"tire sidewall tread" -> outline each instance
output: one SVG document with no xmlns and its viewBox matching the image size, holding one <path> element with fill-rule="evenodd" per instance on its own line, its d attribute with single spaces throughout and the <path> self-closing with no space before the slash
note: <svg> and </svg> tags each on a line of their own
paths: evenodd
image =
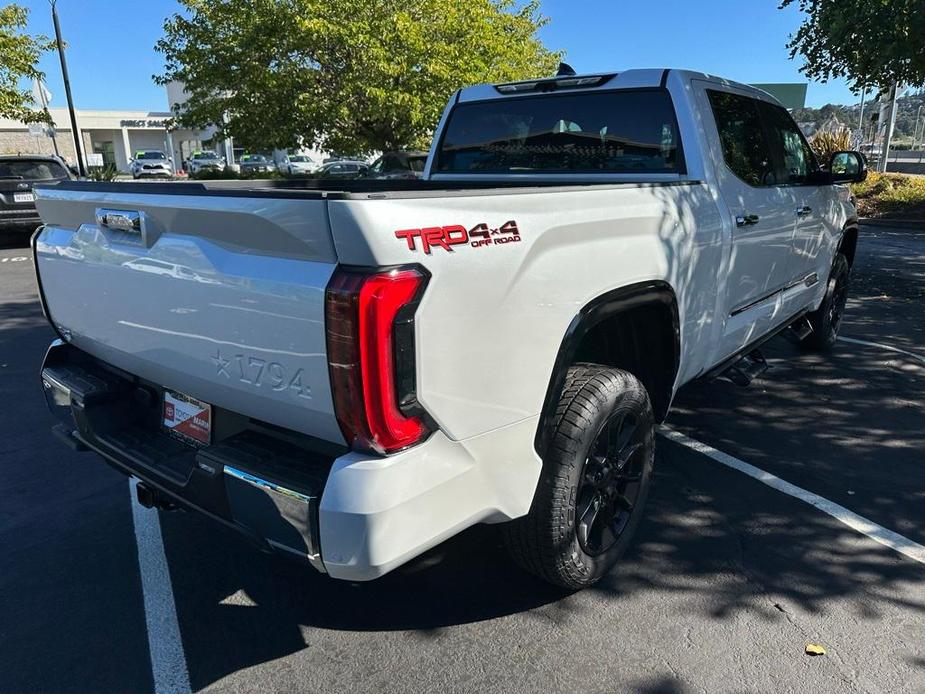
<svg viewBox="0 0 925 694">
<path fill-rule="evenodd" d="M 624 371 L 593 364 L 576 364 L 569 369 L 553 421 L 553 433 L 545 457 L 538 487 L 529 514 L 505 525 L 505 540 L 516 562 L 529 571 L 552 583 L 572 590 L 588 587 L 605 575 L 625 551 L 638 524 L 650 485 L 654 454 L 654 417 L 646 390 L 636 377 Z M 603 426 L 618 409 L 632 411 L 642 420 L 640 424 L 647 427 L 646 438 L 647 456 L 642 466 L 641 486 L 628 524 L 614 546 L 597 556 L 587 555 L 579 545 L 575 531 L 577 492 L 588 450 Z"/>
</svg>

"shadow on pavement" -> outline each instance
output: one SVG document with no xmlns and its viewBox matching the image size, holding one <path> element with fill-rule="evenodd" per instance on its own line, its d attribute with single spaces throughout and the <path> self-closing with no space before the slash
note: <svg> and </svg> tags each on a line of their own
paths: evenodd
<svg viewBox="0 0 925 694">
<path fill-rule="evenodd" d="M 0 229 L 0 251 L 5 250 L 22 250 L 24 255 L 31 255 L 30 240 L 34 229 L 30 228 L 20 230 L 4 230 Z"/>
<path fill-rule="evenodd" d="M 850 598 L 871 619 L 890 609 L 912 610 L 918 620 L 925 618 L 925 602 L 908 598 L 925 587 L 925 575 L 920 566 L 868 541 L 813 508 L 661 439 L 657 478 L 646 517 L 635 545 L 616 572 L 591 591 L 570 596 L 520 572 L 505 555 L 496 528 L 482 526 L 471 529 L 379 581 L 363 584 L 339 583 L 291 560 L 257 553 L 231 534 L 199 518 L 186 515 L 161 516 L 193 688 L 205 687 L 239 670 L 316 646 L 323 640 L 325 657 L 331 657 L 331 639 L 345 652 L 332 654 L 362 668 L 364 649 L 383 649 L 380 637 L 372 641 L 355 632 L 393 632 L 387 639 L 406 641 L 404 648 L 414 648 L 414 639 L 443 638 L 445 627 L 495 619 L 480 631 L 530 630 L 531 620 L 556 618 L 572 640 L 601 640 L 576 628 L 574 620 L 602 619 L 614 627 L 644 599 L 663 605 L 685 600 L 697 606 L 690 620 L 725 624 L 745 614 L 769 622 L 788 619 L 794 609 L 817 614 L 842 598 Z M 685 691 L 671 679 L 639 684 L 638 691 Z M 317 630 L 342 632 L 341 637 L 324 636 Z M 518 620 L 516 626 L 504 627 L 508 619 Z"/>
</svg>

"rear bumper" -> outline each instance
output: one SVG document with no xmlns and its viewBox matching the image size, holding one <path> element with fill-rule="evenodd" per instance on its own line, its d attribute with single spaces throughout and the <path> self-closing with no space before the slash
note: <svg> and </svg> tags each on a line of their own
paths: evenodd
<svg viewBox="0 0 925 694">
<path fill-rule="evenodd" d="M 451 441 L 439 430 L 420 445 L 385 458 L 356 452 L 322 456 L 264 430 L 222 431 L 222 422 L 235 419 L 236 414 L 213 410 L 213 444 L 196 449 L 161 432 L 160 390 L 156 386 L 114 371 L 69 345 L 57 340 L 47 353 L 41 378 L 49 406 L 62 422 L 55 432 L 73 445 L 84 446 L 102 455 L 111 466 L 159 491 L 174 503 L 206 514 L 241 531 L 264 549 L 281 550 L 307 558 L 315 567 L 338 579 L 361 581 L 375 579 L 477 522 L 500 522 L 523 515 L 529 510 L 542 465 L 532 445 L 538 419 L 534 417 L 465 441 Z"/>
<path fill-rule="evenodd" d="M 208 447 L 196 448 L 173 438 L 160 429 L 162 390 L 108 369 L 93 358 L 58 340 L 48 349 L 42 369 L 42 383 L 47 405 L 60 421 L 54 432 L 77 450 L 90 449 L 100 454 L 112 467 L 143 482 L 180 507 L 198 511 L 237 529 L 265 550 L 281 550 L 307 558 L 318 570 L 324 570 L 320 554 L 317 515 L 324 479 L 332 458 L 308 451 L 298 445 L 226 419 L 227 434 Z"/>
<path fill-rule="evenodd" d="M 0 230 L 6 230 L 12 228 L 33 231 L 41 224 L 41 219 L 35 207 L 30 208 L 14 208 L 0 209 Z"/>
</svg>

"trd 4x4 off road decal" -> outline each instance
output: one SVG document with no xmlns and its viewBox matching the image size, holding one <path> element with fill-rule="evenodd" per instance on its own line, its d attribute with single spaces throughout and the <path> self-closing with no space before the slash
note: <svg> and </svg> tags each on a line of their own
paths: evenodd
<svg viewBox="0 0 925 694">
<path fill-rule="evenodd" d="M 432 248 L 437 247 L 453 252 L 454 246 L 467 245 L 477 248 L 516 242 L 521 240 L 518 227 L 514 220 L 510 220 L 497 228 L 491 228 L 485 223 L 479 223 L 467 231 L 465 227 L 458 225 L 399 230 L 394 233 L 396 237 L 407 241 L 408 249 L 412 251 L 418 250 L 417 240 L 425 254 L 431 254 Z"/>
</svg>

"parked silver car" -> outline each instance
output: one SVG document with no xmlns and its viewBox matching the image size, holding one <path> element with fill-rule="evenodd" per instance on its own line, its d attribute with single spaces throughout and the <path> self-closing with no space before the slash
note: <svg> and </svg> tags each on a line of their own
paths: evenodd
<svg viewBox="0 0 925 694">
<path fill-rule="evenodd" d="M 169 178 L 173 176 L 173 170 L 172 159 L 166 155 L 163 151 L 157 150 L 140 150 L 135 152 L 134 157 L 130 160 L 131 164 L 131 172 L 134 179 L 138 179 L 144 177 L 164 177 Z"/>
<path fill-rule="evenodd" d="M 225 159 L 212 151 L 194 151 L 187 161 L 185 168 L 189 174 L 197 174 L 206 171 L 222 171 L 225 166 Z"/>
</svg>

